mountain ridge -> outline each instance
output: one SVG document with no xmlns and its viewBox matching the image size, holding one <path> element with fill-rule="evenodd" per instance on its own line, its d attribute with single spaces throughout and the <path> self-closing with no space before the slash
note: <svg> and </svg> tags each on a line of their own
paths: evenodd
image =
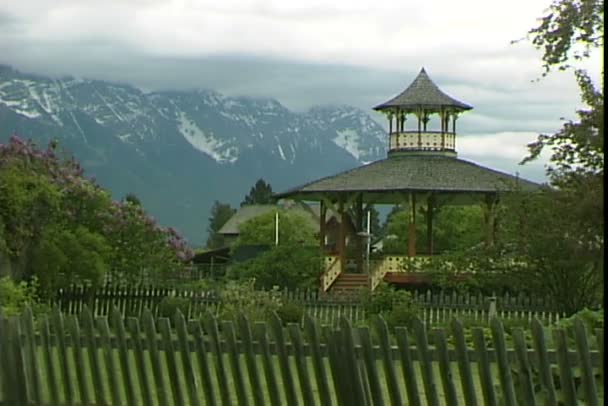
<svg viewBox="0 0 608 406">
<path fill-rule="evenodd" d="M 293 112 L 273 98 L 245 96 L 233 97 L 209 89 L 169 90 L 146 92 L 132 85 L 107 82 L 93 79 L 55 78 L 26 74 L 4 65 L 0 67 L 0 142 L 5 141 L 13 134 L 32 139 L 41 146 L 55 138 L 81 162 L 87 173 L 93 176 L 117 198 L 133 192 L 139 196 L 147 210 L 163 224 L 174 226 L 196 245 L 202 243 L 206 236 L 207 217 L 214 200 L 237 205 L 255 181 L 262 177 L 278 191 L 385 157 L 387 138 L 383 128 L 362 110 L 349 106 L 315 106 L 304 112 Z"/>
</svg>

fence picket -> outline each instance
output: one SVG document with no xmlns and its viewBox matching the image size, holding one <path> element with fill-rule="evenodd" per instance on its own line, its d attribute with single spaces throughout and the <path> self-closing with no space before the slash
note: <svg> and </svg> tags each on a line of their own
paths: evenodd
<svg viewBox="0 0 608 406">
<path fill-rule="evenodd" d="M 408 400 L 409 404 L 413 406 L 421 406 L 420 396 L 418 390 L 416 375 L 410 349 L 409 341 L 406 328 L 404 327 L 396 327 L 395 332 L 402 368 L 402 373 L 404 378 Z"/>
<path fill-rule="evenodd" d="M 92 396 L 89 391 L 87 375 L 87 369 L 85 365 L 85 349 L 82 345 L 82 337 L 79 324 L 76 316 L 68 317 L 68 326 L 72 339 L 73 351 L 75 358 L 75 365 L 78 387 L 78 391 L 80 395 L 80 402 L 85 405 L 90 405 Z"/>
<path fill-rule="evenodd" d="M 436 383 L 435 383 L 427 338 L 427 334 L 424 325 L 417 317 L 412 323 L 413 327 L 416 346 L 420 362 L 426 397 L 428 405 L 439 406 L 439 402 Z"/>
<path fill-rule="evenodd" d="M 395 366 L 393 360 L 390 343 L 388 327 L 385 320 L 380 316 L 376 316 L 373 321 L 373 323 L 379 339 L 379 344 L 381 352 L 387 384 L 392 405 L 393 404 L 402 404 L 402 399 L 396 375 Z"/>
<path fill-rule="evenodd" d="M 520 389 L 520 404 L 532 405 L 536 404 L 533 384 L 532 379 L 533 372 L 528 358 L 527 349 L 522 329 L 521 328 L 517 328 L 512 331 L 512 336 L 519 369 L 518 367 L 518 380 Z"/>
<path fill-rule="evenodd" d="M 571 367 L 568 355 L 568 345 L 566 332 L 562 329 L 556 329 L 552 331 L 554 339 L 557 353 L 557 358 L 559 371 L 560 385 L 565 404 L 570 405 L 574 405 L 578 403 L 576 399 L 576 391 Z"/>
<path fill-rule="evenodd" d="M 142 320 L 143 329 L 151 363 L 158 403 L 160 406 L 169 405 L 169 392 L 166 387 L 165 383 L 160 355 L 157 343 L 157 335 L 155 323 L 152 315 L 150 311 L 145 311 Z"/>
<path fill-rule="evenodd" d="M 434 329 L 434 339 L 435 347 L 437 351 L 440 371 L 443 388 L 443 390 L 447 404 L 452 405 L 458 405 L 456 390 L 454 386 L 454 380 L 452 375 L 446 340 L 445 331 L 442 329 Z"/>
<path fill-rule="evenodd" d="M 256 360 L 256 356 L 254 352 L 252 334 L 249 321 L 242 312 L 238 318 L 238 329 L 243 345 L 243 350 L 247 367 L 251 389 L 255 406 L 263 406 L 266 404 L 264 396 Z"/>
<path fill-rule="evenodd" d="M 479 328 L 473 328 L 472 330 L 474 346 L 475 350 L 480 378 L 480 382 L 485 405 L 490 406 L 497 406 L 497 402 L 495 392 L 493 385 L 493 379 L 491 373 L 490 365 L 483 329 Z"/>
<path fill-rule="evenodd" d="M 546 403 L 547 406 L 552 406 L 557 405 L 554 383 L 551 372 L 551 367 L 548 358 L 545 337 L 543 327 L 538 319 L 534 318 L 530 326 L 533 339 L 533 347 L 537 356 L 538 367 L 541 384 L 545 393 Z"/>
<path fill-rule="evenodd" d="M 60 373 L 64 389 L 65 398 L 67 405 L 74 405 L 74 399 L 73 397 L 75 390 L 73 381 L 70 376 L 70 372 L 72 369 L 69 364 L 69 363 L 66 341 L 66 333 L 64 327 L 63 316 L 58 308 L 55 308 L 52 313 L 51 318 L 51 323 L 55 336 L 59 358 Z"/>
<path fill-rule="evenodd" d="M 119 379 L 120 371 L 118 365 L 115 360 L 111 343 L 111 338 L 108 321 L 106 316 L 101 316 L 96 320 L 100 335 L 100 340 L 104 356 L 106 373 L 109 378 L 108 381 L 113 405 L 118 405 L 122 404 L 121 393 L 121 383 Z"/>
<path fill-rule="evenodd" d="M 365 364 L 366 373 L 370 391 L 371 398 L 374 405 L 383 405 L 384 401 L 379 380 L 379 376 L 373 351 L 373 346 L 368 328 L 366 327 L 362 327 L 358 330 L 361 343 L 363 359 Z"/>
<path fill-rule="evenodd" d="M 305 405 L 312 405 L 316 403 L 313 397 L 312 385 L 310 381 L 311 374 L 309 373 L 306 362 L 306 357 L 304 351 L 304 346 L 300 330 L 298 324 L 289 324 L 288 329 L 291 341 L 294 351 L 294 355 L 297 373 L 299 379 L 301 395 Z"/>
<path fill-rule="evenodd" d="M 510 364 L 506 352 L 506 346 L 503 325 L 497 318 L 493 318 L 490 323 L 491 333 L 495 350 L 498 369 L 499 380 L 501 385 L 503 397 L 503 403 L 508 406 L 517 406 L 516 401 Z"/>
<path fill-rule="evenodd" d="M 208 311 L 204 319 L 204 324 L 206 332 L 209 335 L 211 351 L 215 354 L 215 366 L 216 376 L 219 387 L 222 404 L 227 405 L 232 404 L 231 397 L 231 390 L 228 384 L 228 379 L 224 357 L 223 356 L 224 352 L 220 341 L 219 332 L 217 321 L 213 315 Z"/>
<path fill-rule="evenodd" d="M 290 373 L 289 361 L 284 334 L 280 318 L 275 313 L 270 317 L 269 326 L 274 337 L 275 348 L 278 358 L 279 368 L 281 373 L 283 385 L 285 389 L 286 400 L 289 405 L 298 405 L 295 388 L 291 372 Z"/>
<path fill-rule="evenodd" d="M 146 405 L 150 405 L 154 402 L 152 400 L 154 396 L 153 393 L 149 378 L 149 369 L 145 363 L 143 343 L 138 319 L 134 317 L 129 317 L 127 320 L 127 325 L 133 345 L 134 356 L 136 365 L 134 372 L 136 372 L 139 380 L 139 387 L 143 402 Z"/>
<path fill-rule="evenodd" d="M 587 339 L 587 333 L 582 320 L 577 317 L 574 322 L 574 328 L 575 342 L 579 358 L 582 380 L 583 392 L 584 392 L 587 405 L 593 406 L 597 406 L 599 402 L 593 371 L 589 354 L 589 347 Z"/>
<path fill-rule="evenodd" d="M 454 345 L 459 371 L 462 390 L 463 391 L 464 403 L 468 406 L 477 406 L 477 399 L 473 382 L 473 378 L 463 328 L 462 324 L 458 319 L 453 319 L 450 325 L 454 340 Z"/>
<path fill-rule="evenodd" d="M 29 385 L 31 389 L 30 398 L 31 402 L 36 405 L 42 403 L 41 382 L 40 372 L 37 351 L 37 347 L 35 339 L 35 332 L 33 314 L 31 308 L 27 307 L 22 315 L 21 320 L 22 329 L 25 335 L 25 342 L 26 348 L 24 354 L 25 356 L 27 381 L 32 384 Z M 75 336 L 80 337 L 80 335 Z"/>
<path fill-rule="evenodd" d="M 111 319 L 112 326 L 115 332 L 118 346 L 121 369 L 126 396 L 127 404 L 132 405 L 136 403 L 135 386 L 133 380 L 133 376 L 136 372 L 133 369 L 129 360 L 129 350 L 127 344 L 127 338 L 123 321 L 123 316 L 118 308 L 115 307 L 112 312 Z"/>
<path fill-rule="evenodd" d="M 236 339 L 235 329 L 232 321 L 228 321 L 226 320 L 221 323 L 225 341 L 234 383 L 236 387 L 236 392 L 239 404 L 240 405 L 247 406 L 249 402 L 245 385 L 245 379 L 243 375 Z"/>
<path fill-rule="evenodd" d="M 162 344 L 162 348 L 165 356 L 165 360 L 167 367 L 171 391 L 173 398 L 173 404 L 183 405 L 185 402 L 184 395 L 181 388 L 178 372 L 179 367 L 177 361 L 173 344 L 170 321 L 167 317 L 160 317 L 157 322 L 158 329 L 161 335 Z"/>
<path fill-rule="evenodd" d="M 86 306 L 80 316 L 80 320 L 85 336 L 86 344 L 93 383 L 93 387 L 97 404 L 106 405 L 110 404 L 107 397 L 107 393 L 104 389 L 103 381 L 101 374 L 101 363 L 98 349 L 101 348 L 95 333 L 95 328 L 92 314 Z"/>
<path fill-rule="evenodd" d="M 199 396 L 197 390 L 198 386 L 194 369 L 192 363 L 192 354 L 188 339 L 188 333 L 185 319 L 182 313 L 178 309 L 174 318 L 175 329 L 177 333 L 178 343 L 178 351 L 181 356 L 181 364 L 177 367 L 183 369 L 185 380 L 190 405 L 199 406 L 200 404 Z"/>
<path fill-rule="evenodd" d="M 283 404 L 281 400 L 279 388 L 277 382 L 277 372 L 274 367 L 273 358 L 271 354 L 268 338 L 267 325 L 263 322 L 256 322 L 255 325 L 256 336 L 259 342 L 266 383 L 271 403 L 274 406 L 279 406 Z"/>
</svg>

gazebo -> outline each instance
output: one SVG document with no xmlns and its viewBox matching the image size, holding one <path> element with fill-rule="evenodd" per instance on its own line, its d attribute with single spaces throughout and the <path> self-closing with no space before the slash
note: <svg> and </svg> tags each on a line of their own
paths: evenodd
<svg viewBox="0 0 608 406">
<path fill-rule="evenodd" d="M 433 255 L 433 214 L 439 205 L 456 205 L 481 204 L 484 208 L 485 243 L 492 246 L 494 239 L 496 205 L 501 194 L 519 191 L 528 192 L 536 190 L 541 186 L 533 182 L 488 168 L 458 158 L 456 150 L 456 121 L 463 112 L 471 110 L 472 106 L 455 99 L 442 91 L 429 77 L 423 68 L 415 79 L 402 93 L 373 108 L 387 116 L 389 133 L 387 158 L 293 188 L 275 195 L 274 197 L 316 202 L 320 203 L 320 242 L 324 247 L 326 216 L 328 208 L 339 214 L 342 224 L 347 224 L 349 212 L 354 213 L 352 220 L 360 234 L 365 236 L 363 224 L 365 207 L 375 204 L 392 204 L 407 203 L 409 209 L 408 242 L 407 252 L 409 257 L 416 257 L 416 208 L 422 205 L 426 206 L 425 216 L 427 255 Z M 398 257 L 387 257 L 370 267 L 364 273 L 364 252 L 362 239 L 358 237 L 355 241 L 355 264 L 360 275 L 359 280 L 373 289 L 388 273 L 402 272 Z M 321 278 L 321 290 L 328 291 L 339 277 L 345 273 L 347 263 L 346 252 L 346 230 L 342 226 L 336 255 L 326 255 L 326 268 Z M 427 128 L 432 118 L 438 118 L 438 129 Z"/>
</svg>

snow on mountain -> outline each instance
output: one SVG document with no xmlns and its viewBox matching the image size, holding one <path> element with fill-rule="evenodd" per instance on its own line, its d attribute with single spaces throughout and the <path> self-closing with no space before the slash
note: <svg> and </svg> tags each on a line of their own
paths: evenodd
<svg viewBox="0 0 608 406">
<path fill-rule="evenodd" d="M 236 204 L 253 183 L 261 177 L 270 182 L 276 191 L 386 157 L 387 137 L 382 127 L 365 112 L 350 106 L 323 106 L 301 113 L 291 111 L 274 99 L 251 97 L 230 97 L 211 90 L 165 91 L 145 92 L 132 86 L 88 79 L 52 78 L 21 73 L 9 67 L 0 65 L 0 143 L 15 133 L 25 138 L 32 138 L 42 146 L 51 139 L 57 139 L 83 162 L 83 166 L 118 197 L 134 191 L 158 219 L 181 230 L 193 241 L 200 241 L 205 235 L 207 213 L 215 199 Z"/>
</svg>

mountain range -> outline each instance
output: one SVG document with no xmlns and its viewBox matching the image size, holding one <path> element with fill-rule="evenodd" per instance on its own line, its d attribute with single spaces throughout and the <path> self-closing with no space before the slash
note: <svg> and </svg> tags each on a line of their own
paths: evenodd
<svg viewBox="0 0 608 406">
<path fill-rule="evenodd" d="M 60 147 L 80 161 L 90 177 L 112 192 L 114 198 L 119 199 L 130 193 L 137 195 L 148 212 L 162 224 L 176 228 L 195 246 L 205 242 L 211 205 L 216 200 L 237 206 L 256 180 L 262 178 L 278 191 L 385 157 L 387 140 L 385 130 L 364 111 L 350 106 L 326 106 L 314 107 L 305 112 L 293 112 L 274 99 L 249 97 L 230 97 L 211 90 L 161 91 L 147 92 L 129 85 L 69 77 L 54 78 L 20 72 L 8 66 L 0 65 L 0 142 L 6 142 L 12 133 L 45 147 L 50 140 L 57 140 Z"/>
</svg>

